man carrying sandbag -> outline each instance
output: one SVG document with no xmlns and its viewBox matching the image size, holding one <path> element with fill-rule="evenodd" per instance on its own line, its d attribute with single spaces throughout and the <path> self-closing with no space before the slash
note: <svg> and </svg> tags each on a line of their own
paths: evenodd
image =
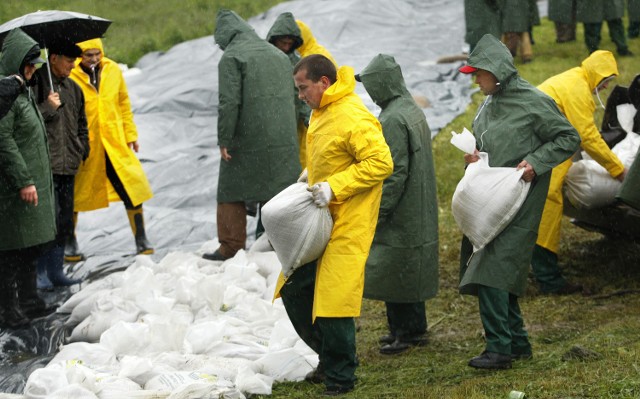
<svg viewBox="0 0 640 399">
<path fill-rule="evenodd" d="M 513 167 L 524 170 L 522 180 L 532 182 L 528 194 L 521 207 L 504 230 L 483 248 L 474 253 L 472 243 L 463 236 L 461 247 L 461 272 L 460 293 L 478 296 L 480 315 L 485 332 L 486 350 L 469 361 L 469 367 L 488 369 L 510 369 L 512 359 L 526 359 L 533 355 L 518 303 L 518 297 L 524 294 L 531 256 L 550 180 L 550 170 L 565 160 L 577 150 L 580 140 L 576 131 L 562 115 L 553 101 L 519 76 L 508 49 L 492 35 L 484 35 L 470 55 L 467 65 L 460 68 L 462 73 L 474 73 L 476 82 L 487 98 L 478 111 L 473 123 L 473 130 L 479 150 L 488 154 L 491 167 Z M 465 153 L 465 163 L 477 162 L 479 158 L 477 153 L 472 155 Z"/>
<path fill-rule="evenodd" d="M 605 168 L 613 178 L 623 181 L 626 174 L 626 169 L 618 157 L 611 150 L 605 142 L 595 124 L 594 115 L 596 105 L 593 96 L 606 88 L 612 78 L 618 75 L 617 65 L 613 54 L 608 51 L 599 50 L 594 52 L 582 62 L 581 66 L 573 68 L 548 79 L 538 86 L 540 90 L 552 97 L 562 112 L 580 135 L 582 148 L 593 159 Z M 533 272 L 542 292 L 563 295 L 580 292 L 583 287 L 567 282 L 558 265 L 558 252 L 563 211 L 563 198 L 562 189 L 565 178 L 573 162 L 570 158 L 553 169 L 550 184 L 531 263 Z"/>
<path fill-rule="evenodd" d="M 394 165 L 394 172 L 384 183 L 376 233 L 366 267 L 364 297 L 385 301 L 389 334 L 380 338 L 380 353 L 389 355 L 403 352 L 412 347 L 426 344 L 427 319 L 425 309 L 425 300 L 434 297 L 438 290 L 438 214 L 435 173 L 431 147 L 431 133 L 424 114 L 414 101 L 406 87 L 400 67 L 392 56 L 379 53 L 355 79 L 362 82 L 374 102 L 382 108 L 379 118 L 386 141 L 390 148 Z"/>
<path fill-rule="evenodd" d="M 300 96 L 313 110 L 307 135 L 307 168 L 300 180 L 307 181 L 315 203 L 320 207 L 328 207 L 334 222 L 334 226 L 329 243 L 320 259 L 296 269 L 279 291 L 288 314 L 298 334 L 319 356 L 319 366 L 307 379 L 313 382 L 324 382 L 327 395 L 337 395 L 351 391 L 355 384 L 356 355 L 354 318 L 360 315 L 364 281 L 364 270 L 377 222 L 383 182 L 393 171 L 393 162 L 379 123 L 354 92 L 355 82 L 353 69 L 345 65 L 337 69 L 327 57 L 316 54 L 302 59 L 294 68 L 294 80 Z"/>
</svg>

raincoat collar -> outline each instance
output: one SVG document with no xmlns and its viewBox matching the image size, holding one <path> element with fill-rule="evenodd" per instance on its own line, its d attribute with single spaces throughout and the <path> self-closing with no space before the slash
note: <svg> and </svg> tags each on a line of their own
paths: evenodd
<svg viewBox="0 0 640 399">
<path fill-rule="evenodd" d="M 18 28 L 11 31 L 4 40 L 0 57 L 0 75 L 7 76 L 17 74 L 21 74 L 20 67 L 25 57 L 33 47 L 37 45 L 37 42 Z"/>
<path fill-rule="evenodd" d="M 582 62 L 581 67 L 586 75 L 590 90 L 592 91 L 606 78 L 613 75 L 617 76 L 619 74 L 614 56 L 610 51 L 598 50 L 594 52 Z"/>
<path fill-rule="evenodd" d="M 320 105 L 320 109 L 326 106 L 339 100 L 349 94 L 354 92 L 356 83 L 354 75 L 354 69 L 349 66 L 342 66 L 337 71 L 337 81 L 329 87 L 323 94 Z"/>
<path fill-rule="evenodd" d="M 279 15 L 267 35 L 267 41 L 275 45 L 275 38 L 282 36 L 291 36 L 295 40 L 290 52 L 292 52 L 301 46 L 303 42 L 301 31 L 296 22 L 292 13 L 290 12 L 286 12 Z"/>
<path fill-rule="evenodd" d="M 519 74 L 514 64 L 512 55 L 503 43 L 499 41 L 496 37 L 490 34 L 486 34 L 480 40 L 470 55 L 467 64 L 473 67 L 485 70 L 491 72 L 498 80 L 502 88 L 512 79 Z"/>
<path fill-rule="evenodd" d="M 218 11 L 216 18 L 216 25 L 214 33 L 214 39 L 216 44 L 224 51 L 234 38 L 238 34 L 251 32 L 255 33 L 252 27 L 237 14 L 234 11 L 226 9 L 222 9 Z"/>
</svg>

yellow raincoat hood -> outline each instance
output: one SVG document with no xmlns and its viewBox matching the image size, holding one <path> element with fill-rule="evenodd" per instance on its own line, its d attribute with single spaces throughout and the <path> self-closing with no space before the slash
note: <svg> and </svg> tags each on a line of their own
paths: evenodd
<svg viewBox="0 0 640 399">
<path fill-rule="evenodd" d="M 592 91 L 606 78 L 613 76 L 618 76 L 617 64 L 613 55 L 610 51 L 598 50 L 594 52 L 582 62 L 581 67 L 585 72 L 589 86 Z"/>
<path fill-rule="evenodd" d="M 295 20 L 297 24 L 300 29 L 301 35 L 303 42 L 297 49 L 301 56 L 304 57 L 313 54 L 319 54 L 323 55 L 332 61 L 337 68 L 338 65 L 335 60 L 332 56 L 330 52 L 323 46 L 317 43 L 317 42 L 309 27 L 303 22 L 299 20 Z"/>
</svg>

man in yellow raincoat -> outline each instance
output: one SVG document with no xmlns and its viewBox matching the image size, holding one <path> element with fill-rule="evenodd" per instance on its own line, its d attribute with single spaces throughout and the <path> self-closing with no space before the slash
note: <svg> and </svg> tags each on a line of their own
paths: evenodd
<svg viewBox="0 0 640 399">
<path fill-rule="evenodd" d="M 75 180 L 74 205 L 75 212 L 82 212 L 108 207 L 110 201 L 123 200 L 135 239 L 137 254 L 152 254 L 154 251 L 145 234 L 142 204 L 153 196 L 150 186 L 140 162 L 133 151 L 138 152 L 138 135 L 134 122 L 126 85 L 121 71 L 116 62 L 104 56 L 103 44 L 100 38 L 78 43 L 82 50 L 82 54 L 70 76 L 81 88 L 84 94 L 91 152 L 88 158 L 80 167 Z M 74 234 L 65 249 L 65 259 L 72 261 L 80 260 L 81 255 L 77 252 L 77 245 Z"/>
<path fill-rule="evenodd" d="M 376 228 L 383 182 L 393 171 L 393 162 L 379 123 L 354 92 L 355 80 L 353 69 L 347 66 L 340 67 L 337 71 L 332 61 L 319 53 L 303 58 L 294 69 L 294 80 L 300 96 L 313 110 L 307 135 L 307 172 L 302 175 L 300 181 L 307 181 L 316 205 L 329 208 L 334 224 L 330 240 L 321 258 L 297 269 L 282 286 L 280 294 L 288 314 L 298 334 L 319 356 L 319 367 L 307 379 L 313 382 L 324 382 L 327 395 L 338 395 L 352 390 L 355 382 L 356 356 L 354 318 L 360 315 L 364 283 L 364 269 Z"/>
<path fill-rule="evenodd" d="M 626 173 L 626 169 L 618 158 L 607 146 L 595 124 L 593 115 L 596 107 L 593 95 L 606 88 L 611 78 L 618 75 L 617 65 L 612 52 L 599 50 L 594 52 L 582 62 L 581 66 L 573 68 L 550 78 L 538 86 L 541 91 L 553 98 L 562 112 L 578 132 L 582 140 L 581 146 L 590 156 L 607 170 L 612 177 L 622 181 Z M 543 293 L 570 294 L 581 291 L 582 287 L 568 282 L 564 279 L 558 266 L 558 252 L 563 205 L 562 185 L 573 160 L 569 159 L 552 169 L 551 181 L 539 229 L 538 236 L 531 263 L 533 271 Z"/>
</svg>

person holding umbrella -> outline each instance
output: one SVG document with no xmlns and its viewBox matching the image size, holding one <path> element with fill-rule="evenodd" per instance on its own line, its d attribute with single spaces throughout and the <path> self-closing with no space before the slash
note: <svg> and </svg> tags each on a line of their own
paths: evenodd
<svg viewBox="0 0 640 399">
<path fill-rule="evenodd" d="M 38 110 L 31 90 L 32 78 L 36 70 L 36 64 L 45 62 L 40 57 L 40 48 L 36 42 L 18 28 L 8 34 L 4 41 L 0 58 L 0 78 L 18 74 L 26 84 L 7 113 L 0 121 L 0 196 L 1 200 L 0 217 L 2 224 L 0 231 L 0 313 L 0 326 L 14 328 L 28 324 L 28 317 L 35 317 L 47 312 L 46 303 L 37 297 L 35 275 L 37 259 L 47 244 L 55 238 L 56 231 L 54 211 L 52 176 L 44 122 Z M 36 296 L 22 295 L 26 292 Z"/>
<path fill-rule="evenodd" d="M 144 226 L 142 203 L 153 197 L 152 191 L 141 164 L 134 152 L 139 150 L 137 129 L 134 123 L 127 88 L 121 71 L 118 64 L 105 56 L 101 39 L 92 39 L 77 44 L 83 52 L 70 76 L 81 88 L 85 97 L 85 110 L 87 116 L 91 154 L 81 166 L 76 176 L 74 195 L 75 211 L 88 211 L 107 207 L 110 201 L 119 199 L 123 200 L 135 240 L 137 254 L 151 254 L 155 251 L 147 239 Z M 65 250 L 65 258 L 70 261 L 77 261 L 81 259 L 74 233 L 67 242 Z M 109 182 L 115 191 L 111 196 Z"/>
<path fill-rule="evenodd" d="M 82 50 L 72 42 L 62 41 L 49 45 L 48 68 L 42 67 L 36 73 L 37 85 L 34 89 L 39 109 L 44 119 L 47 131 L 54 185 L 56 209 L 57 231 L 56 241 L 53 247 L 38 260 L 38 288 L 51 288 L 55 286 L 67 286 L 79 283 L 81 280 L 69 279 L 63 272 L 65 242 L 73 236 L 74 190 L 74 180 L 81 163 L 89 156 L 89 145 L 84 96 L 80 87 L 72 80 L 68 78 Z M 53 81 L 53 88 L 48 82 Z M 49 70 L 51 75 L 49 80 Z"/>
</svg>

